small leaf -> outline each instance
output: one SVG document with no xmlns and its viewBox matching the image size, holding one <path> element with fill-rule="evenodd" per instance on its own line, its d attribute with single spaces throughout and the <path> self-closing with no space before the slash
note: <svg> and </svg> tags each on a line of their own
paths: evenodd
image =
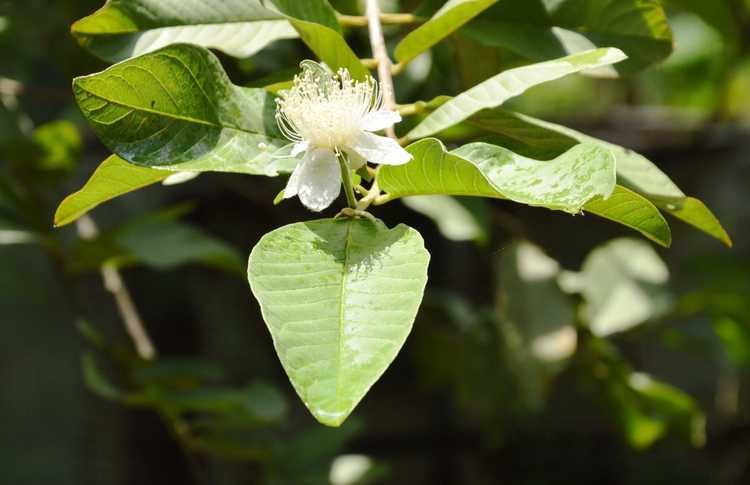
<svg viewBox="0 0 750 485">
<path fill-rule="evenodd" d="M 116 156 L 112 155 L 99 166 L 83 188 L 65 198 L 56 210 L 54 221 L 54 226 L 59 227 L 71 223 L 99 205 L 119 196 L 162 181 L 170 176 L 172 172 L 133 165 Z"/>
<path fill-rule="evenodd" d="M 586 303 L 585 310 L 586 320 L 594 334 L 601 337 L 628 330 L 647 321 L 664 314 L 670 307 L 669 295 L 665 288 L 669 278 L 669 272 L 665 264 L 653 248 L 642 240 L 621 238 L 613 240 L 591 252 L 584 262 L 580 276 L 581 292 Z"/>
<path fill-rule="evenodd" d="M 406 135 L 413 140 L 434 134 L 461 122 L 483 109 L 498 107 L 510 98 L 517 96 L 533 86 L 585 70 L 610 65 L 624 60 L 626 56 L 618 48 L 603 48 L 576 54 L 555 60 L 508 70 L 497 75 L 456 96 L 438 108 Z"/>
<path fill-rule="evenodd" d="M 381 221 L 325 219 L 285 226 L 264 236 L 253 250 L 249 258 L 248 277 L 253 293 L 258 300 L 279 357 L 296 391 L 316 419 L 326 425 L 339 426 L 395 358 L 411 330 L 426 284 L 429 255 L 418 232 L 403 225 L 389 230 Z"/>
<path fill-rule="evenodd" d="M 99 138 L 117 155 L 134 164 L 177 171 L 220 171 L 275 176 L 280 171 L 288 170 L 288 159 L 274 156 L 274 152 L 288 144 L 275 124 L 275 105 L 273 96 L 262 89 L 242 88 L 232 85 L 216 57 L 208 50 L 188 44 L 175 44 L 155 52 L 122 62 L 100 73 L 74 79 L 74 91 L 78 104 Z"/>
<path fill-rule="evenodd" d="M 183 0 L 179 2 L 166 2 L 159 0 L 121 0 L 109 3 L 94 13 L 74 23 L 71 30 L 80 44 L 94 54 L 107 61 L 116 62 L 160 49 L 166 45 L 185 42 L 219 50 L 235 57 L 249 57 L 276 40 L 298 37 L 295 30 L 281 15 L 263 7 L 255 0 L 226 3 L 219 9 L 201 0 Z"/>
<path fill-rule="evenodd" d="M 361 80 L 367 78 L 370 74 L 342 36 L 340 26 L 336 19 L 335 13 L 326 0 L 306 0 L 302 3 L 298 0 L 273 0 L 274 4 L 286 17 L 308 47 L 326 64 L 335 71 L 341 68 L 347 68 L 353 79 Z"/>
<path fill-rule="evenodd" d="M 395 56 L 400 63 L 407 63 L 448 36 L 470 20 L 494 4 L 498 0 L 451 0 L 446 4 L 428 21 L 407 35 L 396 47 Z"/>
</svg>

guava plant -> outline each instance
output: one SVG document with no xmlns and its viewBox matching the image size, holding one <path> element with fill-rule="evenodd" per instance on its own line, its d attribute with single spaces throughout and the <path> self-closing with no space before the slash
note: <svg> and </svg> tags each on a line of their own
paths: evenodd
<svg viewBox="0 0 750 485">
<path fill-rule="evenodd" d="M 366 1 L 366 17 L 340 15 L 326 0 L 181 0 L 110 0 L 103 8 L 73 25 L 73 33 L 86 49 L 115 64 L 102 72 L 75 79 L 73 88 L 78 105 L 100 140 L 113 152 L 81 190 L 66 198 L 57 210 L 55 225 L 69 224 L 103 202 L 151 184 L 185 182 L 201 172 L 224 172 L 267 177 L 290 175 L 284 191 L 269 206 L 294 197 L 315 213 L 339 204 L 332 217 L 295 223 L 272 231 L 255 244 L 249 258 L 248 277 L 281 362 L 295 390 L 316 419 L 325 425 L 340 426 L 395 358 L 410 333 L 422 299 L 430 256 L 418 231 L 402 224 L 391 228 L 376 218 L 378 206 L 413 196 L 465 196 L 498 199 L 575 214 L 591 213 L 631 228 L 664 247 L 672 243 L 664 211 L 731 245 L 716 217 L 699 201 L 685 195 L 657 166 L 639 154 L 569 129 L 501 108 L 506 101 L 540 84 L 574 74 L 609 76 L 630 72 L 663 59 L 671 51 L 671 34 L 659 2 L 639 0 L 572 0 L 536 2 L 469 0 L 425 3 L 416 14 L 381 13 L 377 0 Z M 458 31 L 482 44 L 507 49 L 519 56 L 515 67 L 499 73 L 454 96 L 397 105 L 393 84 L 415 59 Z M 319 59 L 304 60 L 293 78 L 258 89 L 233 85 L 212 48 L 242 59 L 251 56 L 279 39 L 300 38 Z M 343 28 L 368 28 L 373 58 L 361 59 L 345 41 Z M 392 24 L 400 40 L 393 51 L 397 64 L 391 63 L 383 34 L 382 24 Z M 475 135 L 464 144 L 443 134 L 466 127 Z"/>
</svg>

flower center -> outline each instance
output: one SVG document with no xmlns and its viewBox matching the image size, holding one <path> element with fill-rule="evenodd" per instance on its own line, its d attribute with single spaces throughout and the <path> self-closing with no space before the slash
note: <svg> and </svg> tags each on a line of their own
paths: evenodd
<svg viewBox="0 0 750 485">
<path fill-rule="evenodd" d="M 284 135 L 291 140 L 297 142 L 305 141 L 315 147 L 335 149 L 352 144 L 361 131 L 362 119 L 369 113 L 380 108 L 382 101 L 376 81 L 371 78 L 363 82 L 353 81 L 345 68 L 340 70 L 335 75 L 316 63 L 308 62 L 303 65 L 303 73 L 295 78 L 293 86 L 290 90 L 282 92 L 277 100 L 277 121 Z"/>
</svg>

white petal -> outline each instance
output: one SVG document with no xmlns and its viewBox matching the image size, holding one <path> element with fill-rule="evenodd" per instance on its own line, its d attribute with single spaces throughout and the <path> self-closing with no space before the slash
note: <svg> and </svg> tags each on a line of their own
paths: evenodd
<svg viewBox="0 0 750 485">
<path fill-rule="evenodd" d="M 309 143 L 305 141 L 301 142 L 299 142 L 294 144 L 290 154 L 292 158 L 293 157 L 296 157 L 302 153 L 306 152 L 309 148 Z"/>
<path fill-rule="evenodd" d="M 401 116 L 398 112 L 384 110 L 372 112 L 363 117 L 361 129 L 372 132 L 379 131 L 390 127 L 402 120 Z"/>
<path fill-rule="evenodd" d="M 295 197 L 298 193 L 301 178 L 304 164 L 311 152 L 308 152 L 303 159 L 303 160 L 298 163 L 291 175 L 284 190 L 284 199 Z"/>
<path fill-rule="evenodd" d="M 302 204 L 311 210 L 318 212 L 328 207 L 339 196 L 341 189 L 341 176 L 340 165 L 333 151 L 326 149 L 317 149 L 308 151 L 305 157 L 290 178 L 290 186 L 294 178 L 295 183 L 294 192 L 299 197 Z M 285 191 L 285 198 L 289 195 Z"/>
<path fill-rule="evenodd" d="M 355 171 L 364 166 L 367 161 L 358 153 L 353 150 L 349 149 L 344 149 L 349 158 L 349 164 L 351 169 Z"/>
<path fill-rule="evenodd" d="M 373 163 L 387 165 L 401 165 L 410 161 L 413 157 L 401 147 L 398 142 L 390 138 L 376 135 L 363 131 L 349 148 L 357 152 L 360 156 Z"/>
<path fill-rule="evenodd" d="M 176 172 L 170 175 L 162 181 L 162 185 L 169 186 L 181 184 L 192 180 L 201 174 L 198 172 L 189 172 L 183 171 L 181 172 Z"/>
</svg>

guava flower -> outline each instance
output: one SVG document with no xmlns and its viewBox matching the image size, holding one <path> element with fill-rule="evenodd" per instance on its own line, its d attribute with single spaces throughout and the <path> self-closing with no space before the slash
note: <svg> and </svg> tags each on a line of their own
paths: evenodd
<svg viewBox="0 0 750 485">
<path fill-rule="evenodd" d="M 377 82 L 372 78 L 362 81 L 353 81 L 346 68 L 333 73 L 324 66 L 311 61 L 304 61 L 302 65 L 303 72 L 295 78 L 292 88 L 279 93 L 276 118 L 281 131 L 293 143 L 291 157 L 302 157 L 289 179 L 283 198 L 299 197 L 303 205 L 314 211 L 320 211 L 328 207 L 340 194 L 342 183 L 342 173 L 339 158 L 346 155 L 350 169 L 357 170 L 368 161 L 377 164 L 398 165 L 407 163 L 412 157 L 393 139 L 372 134 L 402 121 L 399 113 L 383 109 L 383 99 Z"/>
</svg>

